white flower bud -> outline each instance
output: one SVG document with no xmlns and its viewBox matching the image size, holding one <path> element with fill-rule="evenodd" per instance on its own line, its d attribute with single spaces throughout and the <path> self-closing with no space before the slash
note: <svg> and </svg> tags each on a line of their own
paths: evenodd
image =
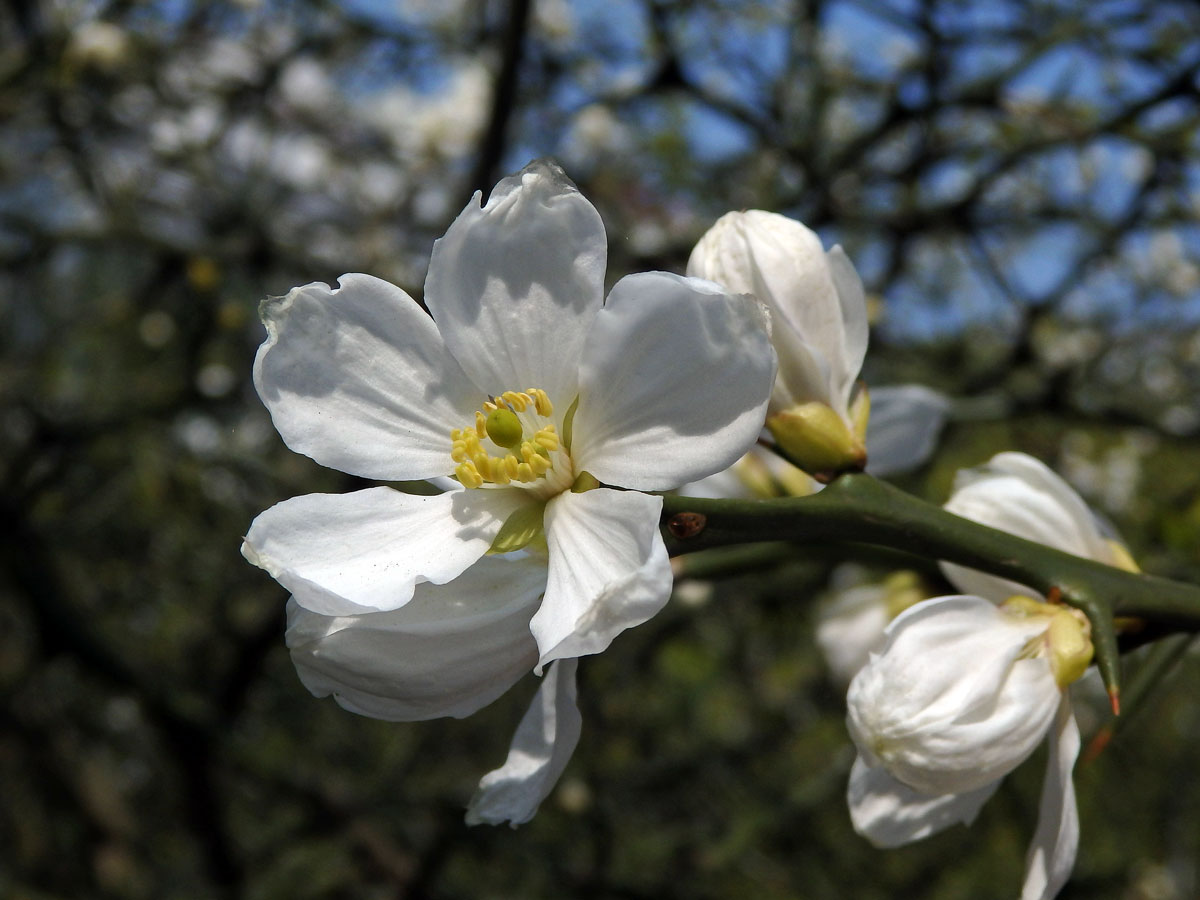
<svg viewBox="0 0 1200 900">
<path fill-rule="evenodd" d="M 754 210 L 729 213 L 719 219 L 694 247 L 686 273 L 720 283 L 733 292 L 752 294 L 770 309 L 773 324 L 772 341 L 779 359 L 779 370 L 768 410 L 768 426 L 788 453 L 811 472 L 863 466 L 867 401 L 852 404 L 858 374 L 866 351 L 868 326 L 865 298 L 859 277 L 840 246 L 825 252 L 817 235 L 799 222 L 774 213 Z"/>
<path fill-rule="evenodd" d="M 888 629 L 886 645 L 855 677 L 848 692 L 848 728 L 863 758 L 871 766 L 882 766 L 899 781 L 920 792 L 935 795 L 976 790 L 1004 776 L 1026 758 L 1047 734 L 1062 696 L 1042 637 L 1047 634 L 1051 616 L 1030 615 L 1023 608 L 1018 616 L 979 597 L 956 596 L 923 601 L 900 615 Z"/>
</svg>

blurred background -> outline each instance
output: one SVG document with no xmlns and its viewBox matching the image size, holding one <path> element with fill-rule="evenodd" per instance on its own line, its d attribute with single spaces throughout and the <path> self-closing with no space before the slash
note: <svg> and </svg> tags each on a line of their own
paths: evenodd
<svg viewBox="0 0 1200 900">
<path fill-rule="evenodd" d="M 1041 754 L 1010 777 L 976 824 L 897 851 L 876 851 L 851 831 L 843 795 L 853 753 L 843 726 L 843 694 L 813 645 L 814 612 L 841 560 L 865 560 L 868 579 L 903 564 L 938 579 L 932 563 L 835 547 L 801 548 L 768 566 L 684 586 L 666 611 L 581 666 L 582 741 L 557 791 L 522 829 L 465 827 L 461 814 L 480 774 L 502 763 L 512 730 L 536 687 L 532 677 L 472 719 L 393 725 L 357 717 L 304 691 L 282 646 L 284 590 L 239 557 L 240 538 L 257 512 L 290 495 L 363 486 L 284 448 L 249 382 L 262 297 L 357 270 L 388 278 L 419 298 L 431 245 L 472 195 L 537 156 L 554 155 L 603 214 L 610 241 L 609 280 L 646 268 L 681 272 L 692 244 L 720 213 L 742 207 L 787 212 L 845 246 L 870 290 L 873 324 L 868 383 L 922 382 L 953 398 L 936 456 L 900 484 L 941 503 L 955 471 L 1007 448 L 1028 451 L 1056 467 L 1121 531 L 1145 570 L 1200 581 L 1200 7 L 1189 0 L 430 0 L 89 2 L 12 0 L 0 14 L 0 896 L 18 898 L 591 898 L 1008 898 L 1016 895 L 1041 783 Z M 1199 660 L 1186 654 L 1164 674 L 1102 754 L 1076 769 L 1083 828 L 1079 863 L 1063 898 L 1193 898 L 1200 895 Z M 1103 722 L 1101 701 L 1084 718 L 1085 744 Z"/>
</svg>

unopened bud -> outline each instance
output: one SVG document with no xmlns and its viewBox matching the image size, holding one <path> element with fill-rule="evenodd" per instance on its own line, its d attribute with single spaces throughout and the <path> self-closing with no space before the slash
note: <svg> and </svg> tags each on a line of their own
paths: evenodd
<svg viewBox="0 0 1200 900">
<path fill-rule="evenodd" d="M 852 432 L 850 427 L 829 405 L 814 401 L 798 405 L 768 418 L 766 424 L 780 448 L 788 458 L 819 480 L 828 480 L 840 473 L 848 471 L 861 471 L 866 465 L 866 451 L 862 440 Z"/>
</svg>

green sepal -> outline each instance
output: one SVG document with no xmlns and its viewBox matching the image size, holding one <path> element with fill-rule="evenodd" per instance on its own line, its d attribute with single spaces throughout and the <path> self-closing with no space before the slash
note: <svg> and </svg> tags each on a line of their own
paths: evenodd
<svg viewBox="0 0 1200 900">
<path fill-rule="evenodd" d="M 579 403 L 579 396 L 577 395 L 568 408 L 564 416 L 562 423 L 562 430 L 561 434 L 563 447 L 570 453 L 572 440 L 573 422 Z"/>
<path fill-rule="evenodd" d="M 536 502 L 521 507 L 511 514 L 501 527 L 488 550 L 487 554 L 500 554 L 522 549 L 544 534 L 544 527 L 543 523 L 545 506 L 545 502 Z"/>
<path fill-rule="evenodd" d="M 583 470 L 577 477 L 572 485 L 570 490 L 574 493 L 581 493 L 598 488 L 602 484 L 590 473 Z"/>
</svg>

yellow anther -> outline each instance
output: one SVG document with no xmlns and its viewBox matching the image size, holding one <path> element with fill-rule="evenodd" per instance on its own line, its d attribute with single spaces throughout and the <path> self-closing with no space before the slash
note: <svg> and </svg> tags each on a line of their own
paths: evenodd
<svg viewBox="0 0 1200 900">
<path fill-rule="evenodd" d="M 451 430 L 450 435 L 451 441 L 456 442 L 460 441 L 463 435 L 463 430 L 455 428 Z"/>
<path fill-rule="evenodd" d="M 466 447 L 463 441 L 455 441 L 452 445 L 451 454 L 452 460 L 458 463 L 464 462 L 467 457 Z"/>
<path fill-rule="evenodd" d="M 467 488 L 478 488 L 484 483 L 482 478 L 472 463 L 468 462 L 462 462 L 456 469 L 456 474 L 460 482 Z"/>
<path fill-rule="evenodd" d="M 559 447 L 559 439 L 552 425 L 539 430 L 535 435 L 534 441 L 539 445 L 547 450 L 557 450 Z"/>
<path fill-rule="evenodd" d="M 519 462 L 515 456 L 510 453 L 504 457 L 503 463 L 506 473 L 510 480 L 517 477 L 518 473 Z"/>
<path fill-rule="evenodd" d="M 505 485 L 509 483 L 511 478 L 507 470 L 507 466 L 504 460 L 494 458 L 491 462 L 489 474 L 489 480 L 496 484 Z"/>
<path fill-rule="evenodd" d="M 481 411 L 476 411 L 475 416 L 475 431 L 479 438 L 485 437 L 488 435 L 485 417 Z"/>
<path fill-rule="evenodd" d="M 506 391 L 500 396 L 517 412 L 524 412 L 528 406 L 533 404 L 532 398 L 529 395 L 522 392 Z"/>
<path fill-rule="evenodd" d="M 548 396 L 545 391 L 537 388 L 531 388 L 526 391 L 532 397 L 536 412 L 541 416 L 548 416 L 552 414 L 553 408 Z"/>
<path fill-rule="evenodd" d="M 517 479 L 522 482 L 527 483 L 534 481 L 537 477 L 534 473 L 530 463 L 520 463 L 517 467 Z"/>
<path fill-rule="evenodd" d="M 537 476 L 541 476 L 551 468 L 551 462 L 543 456 L 535 454 L 527 463 Z"/>
</svg>

